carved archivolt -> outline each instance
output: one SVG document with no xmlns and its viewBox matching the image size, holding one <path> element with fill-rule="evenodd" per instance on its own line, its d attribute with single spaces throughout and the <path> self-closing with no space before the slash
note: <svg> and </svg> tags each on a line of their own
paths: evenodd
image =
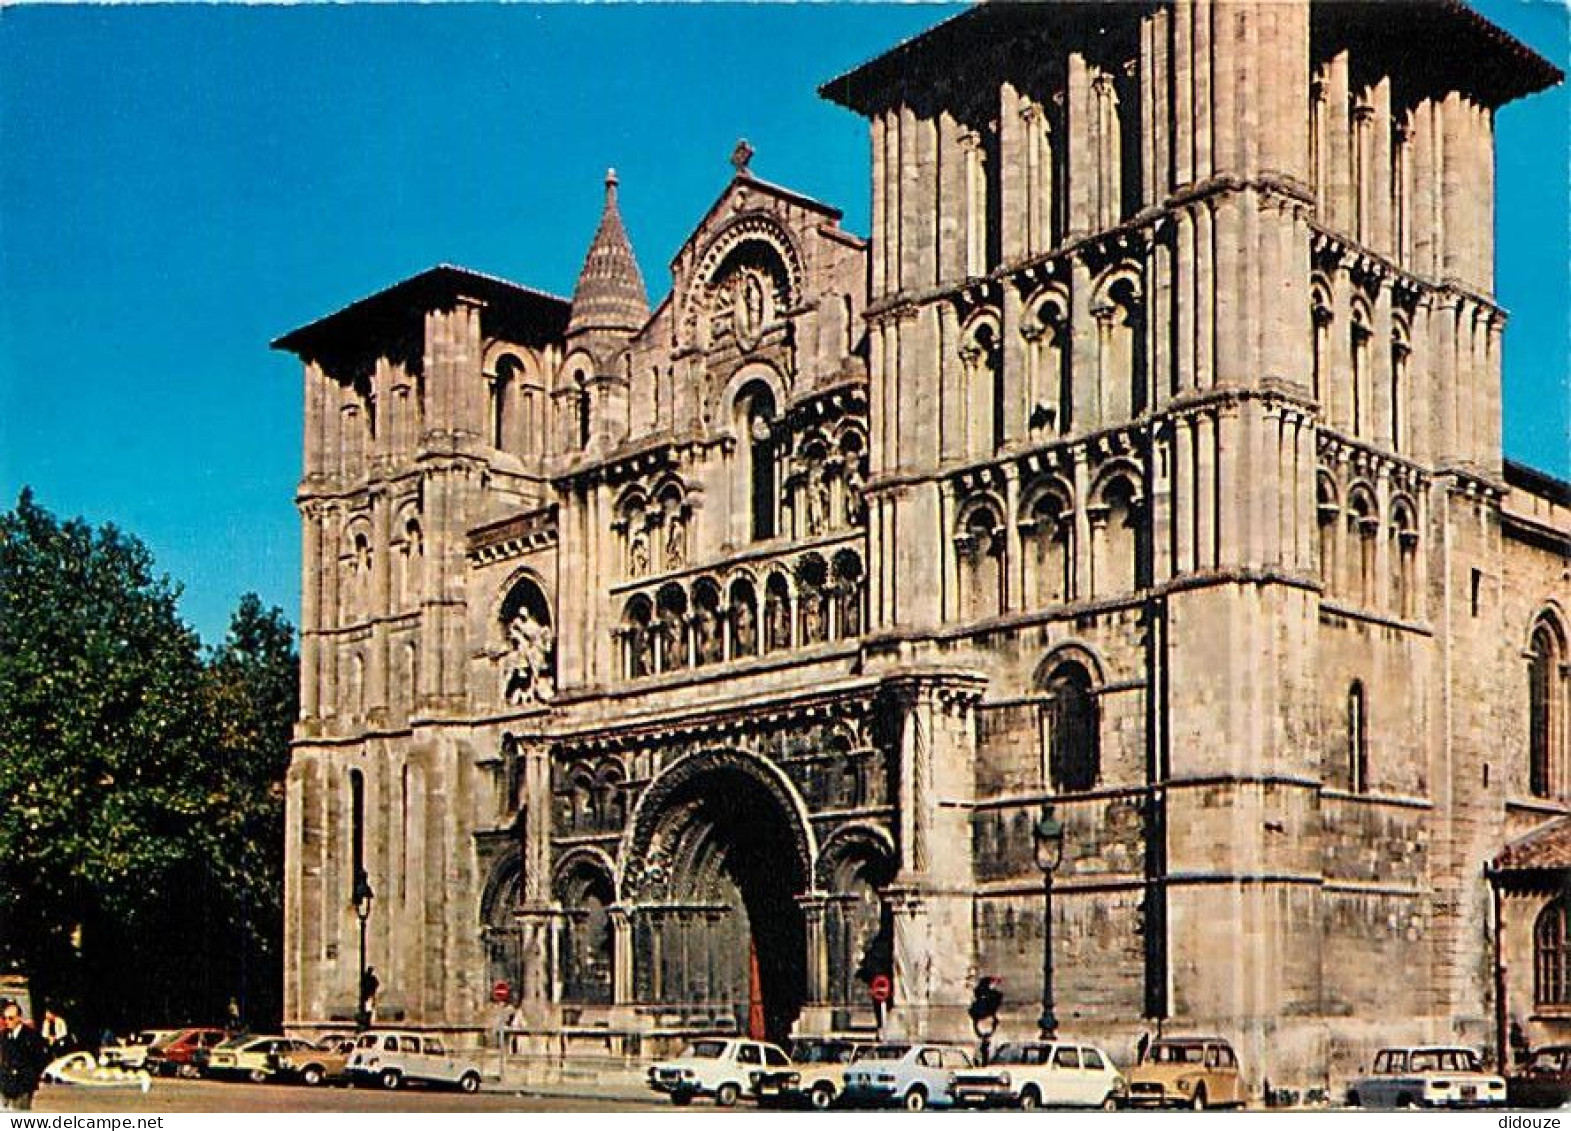
<svg viewBox="0 0 1571 1131">
<path fill-rule="evenodd" d="M 767 759 L 739 749 L 723 748 L 689 753 L 666 767 L 640 796 L 624 837 L 621 854 L 622 868 L 617 889 L 624 901 L 633 902 L 662 891 L 672 869 L 661 861 L 655 837 L 678 789 L 695 779 L 720 770 L 743 774 L 757 784 L 774 802 L 790 836 L 800 877 L 811 877 L 817 850 L 804 800 L 782 771 Z M 781 861 L 782 868 L 790 866 L 790 861 Z"/>
<path fill-rule="evenodd" d="M 712 330 L 721 329 L 734 335 L 742 349 L 751 349 L 766 326 L 797 305 L 803 290 L 804 273 L 801 256 L 789 231 L 767 212 L 742 215 L 717 233 L 699 259 L 684 303 L 683 328 L 687 340 L 713 340 Z"/>
</svg>

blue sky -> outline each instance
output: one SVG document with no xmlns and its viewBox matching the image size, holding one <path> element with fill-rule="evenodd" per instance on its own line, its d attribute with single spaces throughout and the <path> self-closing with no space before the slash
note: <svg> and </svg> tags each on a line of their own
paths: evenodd
<svg viewBox="0 0 1571 1131">
<path fill-rule="evenodd" d="M 299 533 L 291 498 L 299 470 L 300 380 L 295 360 L 266 348 L 275 335 L 437 262 L 454 262 L 567 295 L 596 222 L 605 167 L 619 169 L 622 207 L 654 299 L 667 288 L 669 258 L 731 174 L 727 159 L 738 137 L 751 140 L 757 174 L 841 206 L 849 229 L 867 231 L 867 144 L 861 120 L 816 98 L 817 84 L 947 15 L 953 8 L 914 5 L 647 5 L 604 6 L 0 7 L 0 506 L 30 482 L 53 511 L 118 523 L 147 540 L 163 568 L 187 586 L 182 611 L 210 643 L 220 637 L 238 595 L 249 589 L 297 614 Z M 1565 476 L 1568 472 L 1567 96 L 1563 88 L 1508 108 L 1499 117 L 1499 299 L 1513 313 L 1506 353 L 1507 454 Z M 1490 0 L 1477 6 L 1566 69 L 1567 9 L 1548 0 Z"/>
</svg>

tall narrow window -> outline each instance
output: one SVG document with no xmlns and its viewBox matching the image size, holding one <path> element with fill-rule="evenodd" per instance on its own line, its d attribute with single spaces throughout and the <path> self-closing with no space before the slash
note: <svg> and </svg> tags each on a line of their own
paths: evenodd
<svg viewBox="0 0 1571 1131">
<path fill-rule="evenodd" d="M 755 382 L 742 390 L 736 399 L 738 427 L 745 435 L 745 461 L 742 470 L 746 506 L 749 516 L 749 533 L 752 541 L 766 541 L 777 535 L 777 457 L 774 420 L 776 412 L 775 399 L 767 386 Z"/>
<path fill-rule="evenodd" d="M 365 793 L 363 772 L 353 768 L 349 773 L 351 801 L 351 899 L 359 889 L 362 881 L 366 877 L 364 844 L 365 834 Z"/>
<path fill-rule="evenodd" d="M 1362 683 L 1355 681 L 1349 691 L 1347 705 L 1347 754 L 1349 787 L 1352 792 L 1363 793 L 1368 790 L 1368 756 L 1367 741 L 1368 731 L 1365 692 Z"/>
<path fill-rule="evenodd" d="M 1393 452 L 1403 452 L 1408 445 L 1404 434 L 1406 422 L 1405 400 L 1409 394 L 1407 387 L 1407 373 L 1410 350 L 1407 328 L 1401 320 L 1396 320 L 1393 325 L 1390 358 L 1388 399 L 1389 442 Z"/>
<path fill-rule="evenodd" d="M 576 441 L 579 449 L 583 450 L 588 448 L 591 438 L 591 401 L 589 391 L 585 388 L 580 388 L 576 398 Z"/>
<path fill-rule="evenodd" d="M 1369 373 L 1369 353 L 1372 334 L 1367 315 L 1360 309 L 1356 309 L 1350 332 L 1351 355 L 1352 359 L 1349 410 L 1350 416 L 1349 423 L 1354 436 L 1365 435 L 1366 392 Z"/>
<path fill-rule="evenodd" d="M 1555 630 L 1546 618 L 1535 627 L 1531 640 L 1529 659 L 1529 783 L 1533 796 L 1548 798 L 1553 792 L 1558 733 L 1563 724 L 1558 697 L 1560 680 L 1561 648 Z"/>
<path fill-rule="evenodd" d="M 1563 893 L 1542 910 L 1535 924 L 1534 939 L 1535 980 L 1534 1003 L 1541 1008 L 1571 1005 L 1571 933 L 1568 929 L 1568 922 L 1571 918 L 1571 900 Z"/>
<path fill-rule="evenodd" d="M 1083 792 L 1094 788 L 1100 776 L 1099 708 L 1091 676 L 1080 663 L 1065 663 L 1056 668 L 1047 683 L 1048 703 L 1048 764 L 1051 788 L 1056 792 Z"/>
</svg>

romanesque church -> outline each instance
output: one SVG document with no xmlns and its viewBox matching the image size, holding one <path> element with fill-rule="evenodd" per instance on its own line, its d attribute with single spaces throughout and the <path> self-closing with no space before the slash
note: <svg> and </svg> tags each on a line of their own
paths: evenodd
<svg viewBox="0 0 1571 1131">
<path fill-rule="evenodd" d="M 1251 1087 L 1332 1088 L 1384 1043 L 1441 1039 L 1497 1049 L 1509 1028 L 1534 1044 L 1571 1033 L 1570 486 L 1501 456 L 1503 311 L 1494 299 L 1494 111 L 1560 80 L 1557 70 L 1457 0 L 1085 3 L 983 4 L 825 84 L 821 94 L 869 123 L 872 231 L 846 231 L 837 208 L 756 176 L 745 144 L 680 248 L 653 307 L 619 209 L 659 189 L 606 177 L 603 213 L 571 299 L 454 266 L 436 266 L 279 338 L 304 368 L 302 710 L 287 784 L 286 1025 L 305 1032 L 345 1026 L 358 1010 L 360 928 L 382 984 L 377 1015 L 488 1042 L 505 1017 L 512 1046 L 641 1056 L 694 1033 L 871 1034 L 870 980 L 893 980 L 885 1032 L 973 1040 L 965 1009 L 979 975 L 1004 980 L 1003 1037 L 1034 1034 L 1050 945 L 1059 1025 L 1127 1057 L 1141 1032 L 1220 1032 L 1237 1047 Z M 1044 807 L 1063 827 L 1050 872 L 1037 861 Z"/>
</svg>

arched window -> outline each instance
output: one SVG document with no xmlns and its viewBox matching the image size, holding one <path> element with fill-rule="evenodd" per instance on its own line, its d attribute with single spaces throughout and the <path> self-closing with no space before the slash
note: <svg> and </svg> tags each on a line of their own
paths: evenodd
<svg viewBox="0 0 1571 1131">
<path fill-rule="evenodd" d="M 1351 686 L 1348 694 L 1346 716 L 1347 767 L 1349 789 L 1356 793 L 1366 792 L 1368 788 L 1368 727 L 1365 691 L 1361 682 L 1355 681 Z"/>
<path fill-rule="evenodd" d="M 1350 327 L 1351 369 L 1350 377 L 1349 424 L 1354 436 L 1365 436 L 1367 427 L 1366 420 L 1367 409 L 1366 396 L 1370 374 L 1370 348 L 1373 332 L 1369 313 L 1360 302 L 1353 307 L 1353 319 Z"/>
<path fill-rule="evenodd" d="M 979 458 L 991 455 L 1002 442 L 1003 411 L 1000 346 L 996 316 L 989 310 L 972 319 L 965 329 L 960 350 L 965 386 L 965 421 L 966 451 L 969 456 Z"/>
<path fill-rule="evenodd" d="M 576 443 L 579 450 L 586 450 L 590 444 L 592 432 L 591 397 L 586 385 L 580 385 L 575 398 L 576 430 Z"/>
<path fill-rule="evenodd" d="M 1404 321 L 1398 319 L 1393 321 L 1393 331 L 1390 352 L 1388 403 L 1389 444 L 1394 452 L 1404 452 L 1408 446 L 1405 434 L 1408 360 L 1411 352 L 1408 329 Z"/>
<path fill-rule="evenodd" d="M 1099 706 L 1091 676 L 1082 664 L 1067 662 L 1054 668 L 1046 683 L 1047 765 L 1051 788 L 1056 792 L 1083 792 L 1094 788 L 1100 776 L 1100 729 Z"/>
<path fill-rule="evenodd" d="M 777 535 L 777 447 L 775 437 L 775 420 L 777 409 L 774 397 L 768 386 L 759 380 L 745 386 L 738 394 L 736 404 L 738 430 L 743 438 L 744 465 L 742 469 L 746 505 L 749 515 L 749 535 L 753 541 L 768 541 Z"/>
<path fill-rule="evenodd" d="M 1376 569 L 1376 541 L 1379 523 L 1374 499 L 1366 489 L 1352 492 L 1348 518 L 1357 549 L 1356 566 L 1357 572 L 1353 587 L 1362 606 L 1372 608 L 1376 603 L 1378 584 Z"/>
<path fill-rule="evenodd" d="M 522 371 L 522 365 L 516 357 L 509 354 L 499 358 L 496 364 L 496 373 L 491 383 L 490 428 L 492 447 L 502 450 L 509 450 L 512 445 L 513 415 L 516 410 L 513 402 Z"/>
<path fill-rule="evenodd" d="M 1104 424 L 1120 423 L 1140 414 L 1147 406 L 1143 295 L 1138 274 L 1132 269 L 1121 269 L 1108 278 L 1091 308 L 1097 323 L 1100 391 Z"/>
<path fill-rule="evenodd" d="M 1073 589 L 1073 532 L 1072 509 L 1066 496 L 1055 490 L 1045 490 L 1028 506 L 1021 530 L 1026 572 L 1025 587 L 1030 608 L 1039 609 L 1063 603 L 1069 599 Z"/>
<path fill-rule="evenodd" d="M 604 871 L 587 862 L 580 862 L 571 869 L 558 885 L 558 898 L 562 906 L 561 944 L 558 949 L 562 1000 L 575 1003 L 608 1003 L 612 998 L 615 938 L 609 910 L 614 901 L 614 887 Z"/>
<path fill-rule="evenodd" d="M 400 601 L 406 608 L 418 601 L 421 589 L 423 558 L 423 534 L 419 519 L 411 517 L 405 522 L 400 564 Z"/>
<path fill-rule="evenodd" d="M 1393 505 L 1389 547 L 1392 590 L 1391 594 L 1392 612 L 1403 619 L 1412 619 L 1417 615 L 1418 597 L 1416 590 L 1416 569 L 1418 532 L 1411 505 L 1404 499 Z"/>
<path fill-rule="evenodd" d="M 1331 356 L 1330 339 L 1333 311 L 1329 288 L 1324 280 L 1317 278 L 1312 288 L 1311 320 L 1312 324 L 1311 361 L 1312 393 L 1316 400 L 1320 400 L 1326 387 L 1325 378 Z"/>
<path fill-rule="evenodd" d="M 1074 408 L 1071 379 L 1066 296 L 1055 290 L 1036 304 L 1021 330 L 1026 342 L 1027 398 L 1028 430 L 1033 441 L 1064 434 L 1071 429 Z"/>
<path fill-rule="evenodd" d="M 991 502 L 982 502 L 969 508 L 962 517 L 961 528 L 954 541 L 959 563 L 959 612 L 962 620 L 971 621 L 998 616 L 1004 609 L 1005 541 L 1002 521 Z"/>
<path fill-rule="evenodd" d="M 1100 505 L 1092 508 L 1091 515 L 1096 552 L 1093 558 L 1093 596 L 1101 597 L 1127 594 L 1143 583 L 1145 552 L 1141 499 L 1135 481 L 1129 474 L 1120 472 L 1108 479 L 1099 493 Z"/>
<path fill-rule="evenodd" d="M 1324 593 L 1330 594 L 1337 591 L 1336 524 L 1340 511 L 1335 485 L 1329 477 L 1322 472 L 1317 478 L 1318 564 Z"/>
<path fill-rule="evenodd" d="M 1535 924 L 1534 935 L 1535 1004 L 1540 1007 L 1571 1005 L 1571 931 L 1567 930 L 1571 899 L 1562 894 L 1547 905 L 1539 915 Z"/>
<path fill-rule="evenodd" d="M 1564 725 L 1563 678 L 1561 672 L 1564 661 L 1563 641 L 1554 623 L 1545 615 L 1535 625 L 1531 638 L 1529 656 L 1529 782 L 1531 794 L 1538 797 L 1550 797 L 1558 784 L 1555 780 L 1559 767 L 1561 748 L 1560 739 Z"/>
</svg>

